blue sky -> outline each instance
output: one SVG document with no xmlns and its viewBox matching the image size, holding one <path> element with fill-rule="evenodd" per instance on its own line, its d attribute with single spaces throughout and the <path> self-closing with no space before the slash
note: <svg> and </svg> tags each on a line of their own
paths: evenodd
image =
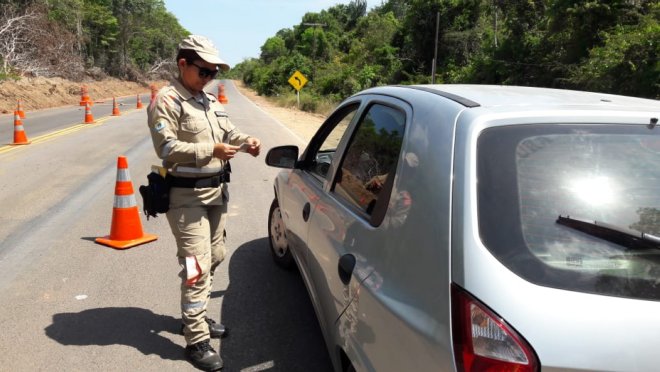
<svg viewBox="0 0 660 372">
<path fill-rule="evenodd" d="M 295 25 L 299 24 L 304 14 L 310 12 L 318 12 L 337 4 L 348 4 L 351 0 L 196 0 L 192 1 L 176 0 L 164 0 L 165 5 L 169 12 L 175 15 L 182 26 L 192 33 L 206 36 L 211 39 L 219 50 L 221 57 L 233 67 L 245 59 L 252 57 L 259 57 L 261 47 L 268 38 L 274 36 L 277 31 L 284 28 L 291 28 Z M 368 0 L 368 9 L 381 4 L 381 0 Z"/>
</svg>

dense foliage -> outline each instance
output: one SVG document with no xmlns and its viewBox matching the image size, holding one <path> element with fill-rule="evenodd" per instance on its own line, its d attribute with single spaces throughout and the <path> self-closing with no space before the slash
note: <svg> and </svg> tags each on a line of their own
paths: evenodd
<svg viewBox="0 0 660 372">
<path fill-rule="evenodd" d="M 188 33 L 178 22 L 175 16 L 168 12 L 162 0 L 0 0 L 0 59 L 2 63 L 0 76 L 7 76 L 16 73 L 74 78 L 80 78 L 84 73 L 98 77 L 109 75 L 132 80 L 140 80 L 149 74 L 158 74 L 172 69 L 178 43 Z"/>
<path fill-rule="evenodd" d="M 432 81 L 433 59 L 437 55 L 435 82 L 442 83 L 511 84 L 588 90 L 660 99 L 660 4 L 655 0 L 385 0 L 367 12 L 367 0 L 354 0 L 347 4 L 339 4 L 317 13 L 307 13 L 297 25 L 279 31 L 263 43 L 260 57 L 244 61 L 234 68 L 232 77 L 240 77 L 261 94 L 295 98 L 293 88 L 286 82 L 297 69 L 309 79 L 300 96 L 304 109 L 316 110 L 322 100 L 336 102 L 364 88 L 386 84 L 428 83 Z M 176 45 L 187 32 L 165 7 L 163 0 L 0 0 L 0 78 L 18 74 L 25 74 L 79 78 L 85 74 L 96 76 L 110 75 L 135 80 L 172 70 Z"/>
<path fill-rule="evenodd" d="M 660 63 L 658 59 L 660 40 L 660 3 L 653 0 L 383 0 L 381 4 L 367 12 L 365 0 L 355 0 L 347 4 L 340 4 L 318 13 L 307 13 L 298 25 L 279 31 L 262 45 L 260 58 L 248 60 L 236 66 L 234 73 L 263 95 L 293 95 L 293 89 L 286 81 L 296 69 L 310 79 L 300 94 L 311 110 L 318 97 L 330 97 L 338 101 L 364 88 L 385 84 L 430 83 L 437 38 L 436 83 L 510 84 L 588 90 L 660 99 Z"/>
</svg>

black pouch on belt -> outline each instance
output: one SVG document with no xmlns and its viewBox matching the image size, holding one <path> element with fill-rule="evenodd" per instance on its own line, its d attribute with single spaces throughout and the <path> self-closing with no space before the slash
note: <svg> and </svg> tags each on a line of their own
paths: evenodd
<svg viewBox="0 0 660 372">
<path fill-rule="evenodd" d="M 150 216 L 157 217 L 157 213 L 166 213 L 169 209 L 169 201 L 170 187 L 169 176 L 163 177 L 157 173 L 152 172 L 147 175 L 148 181 L 148 185 L 142 185 L 139 187 L 139 191 L 143 199 L 143 210 L 148 220 Z"/>
</svg>

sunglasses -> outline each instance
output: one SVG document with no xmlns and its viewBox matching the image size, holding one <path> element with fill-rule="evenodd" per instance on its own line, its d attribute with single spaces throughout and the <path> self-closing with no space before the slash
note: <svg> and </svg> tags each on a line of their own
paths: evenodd
<svg viewBox="0 0 660 372">
<path fill-rule="evenodd" d="M 190 65 L 197 67 L 199 70 L 199 77 L 203 79 L 204 78 L 211 77 L 209 78 L 214 79 L 216 75 L 220 72 L 216 69 L 217 70 L 212 70 L 198 65 L 194 63 L 190 63 Z"/>
</svg>

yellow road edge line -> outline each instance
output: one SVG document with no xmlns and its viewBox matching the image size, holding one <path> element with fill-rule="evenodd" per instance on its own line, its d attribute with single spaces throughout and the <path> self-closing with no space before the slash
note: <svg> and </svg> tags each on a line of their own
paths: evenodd
<svg viewBox="0 0 660 372">
<path fill-rule="evenodd" d="M 11 144 L 1 147 L 0 148 L 0 154 L 6 153 L 18 148 L 32 144 L 37 144 L 45 142 L 50 139 L 83 129 L 88 124 L 79 124 L 74 126 L 70 127 L 40 136 L 33 138 L 28 144 L 24 145 L 15 145 Z"/>
<path fill-rule="evenodd" d="M 10 145 L 7 145 L 0 147 L 0 154 L 2 154 L 8 152 L 12 150 L 16 147 L 19 147 L 17 146 Z"/>
<path fill-rule="evenodd" d="M 62 134 L 77 130 L 83 127 L 87 124 L 79 124 L 71 127 L 69 127 L 53 132 L 48 133 L 34 138 L 32 142 L 38 141 L 44 139 L 51 137 L 57 136 Z"/>
<path fill-rule="evenodd" d="M 71 126 L 69 130 L 58 131 L 56 134 L 41 136 L 33 140 L 32 143 L 39 144 L 39 143 L 43 143 L 55 138 L 71 133 L 84 129 L 88 124 L 82 124 L 84 125 L 79 125 L 72 127 Z"/>
</svg>

